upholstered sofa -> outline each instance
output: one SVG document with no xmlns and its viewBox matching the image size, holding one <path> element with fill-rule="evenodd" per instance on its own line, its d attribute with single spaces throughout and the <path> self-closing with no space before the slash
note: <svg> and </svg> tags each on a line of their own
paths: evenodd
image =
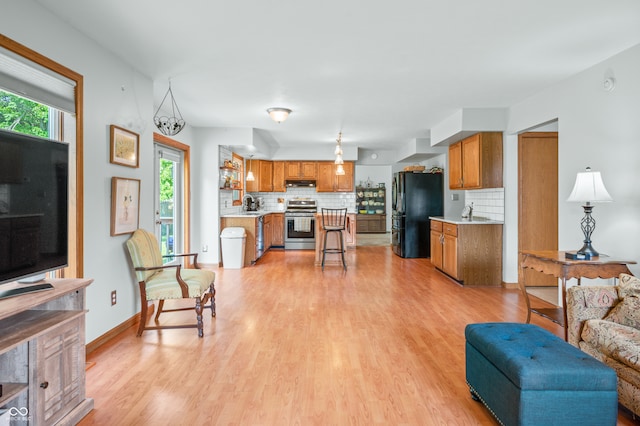
<svg viewBox="0 0 640 426">
<path fill-rule="evenodd" d="M 618 401 L 638 416 L 640 413 L 640 278 L 621 273 L 617 286 L 576 286 L 569 288 L 567 294 L 568 342 L 601 361 L 615 370 L 618 378 Z"/>
</svg>

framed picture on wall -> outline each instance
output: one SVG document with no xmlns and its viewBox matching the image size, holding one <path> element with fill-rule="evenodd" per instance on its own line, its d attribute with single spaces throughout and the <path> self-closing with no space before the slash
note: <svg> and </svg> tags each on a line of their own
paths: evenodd
<svg viewBox="0 0 640 426">
<path fill-rule="evenodd" d="M 111 222 L 111 236 L 132 233 L 139 228 L 139 208 L 140 186 L 140 180 L 134 179 L 116 177 L 112 177 Z"/>
<path fill-rule="evenodd" d="M 139 135 L 126 129 L 114 125 L 110 125 L 110 163 L 137 168 L 139 167 Z"/>
</svg>

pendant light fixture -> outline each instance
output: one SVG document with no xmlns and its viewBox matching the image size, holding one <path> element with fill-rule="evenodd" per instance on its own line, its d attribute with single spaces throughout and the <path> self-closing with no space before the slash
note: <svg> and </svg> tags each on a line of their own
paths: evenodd
<svg viewBox="0 0 640 426">
<path fill-rule="evenodd" d="M 342 133 L 340 132 L 336 141 L 337 142 L 336 147 L 334 153 L 336 156 L 334 163 L 337 165 L 336 170 L 336 175 L 344 175 L 345 173 L 343 166 L 344 161 L 342 155 L 343 155 L 343 151 L 341 145 L 341 143 Z"/>
<path fill-rule="evenodd" d="M 161 133 L 167 136 L 173 136 L 179 133 L 184 128 L 186 124 L 179 110 L 171 89 L 171 83 L 169 80 L 169 87 L 163 99 L 154 116 L 154 123 Z M 167 99 L 167 96 L 170 96 L 171 109 L 172 113 L 172 117 L 158 116 L 158 114 Z"/>
<path fill-rule="evenodd" d="M 247 173 L 246 177 L 246 181 L 255 181 L 255 178 L 253 173 L 252 172 L 251 163 L 251 159 L 253 156 L 252 154 L 249 159 L 249 170 Z"/>
</svg>

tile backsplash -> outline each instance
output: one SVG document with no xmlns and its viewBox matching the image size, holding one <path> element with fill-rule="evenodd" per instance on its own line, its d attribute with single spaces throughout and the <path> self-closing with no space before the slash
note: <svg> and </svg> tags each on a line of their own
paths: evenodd
<svg viewBox="0 0 640 426">
<path fill-rule="evenodd" d="M 465 191 L 465 204 L 469 205 L 473 202 L 473 216 L 486 218 L 491 220 L 495 220 L 504 222 L 504 188 L 490 188 L 492 189 L 472 190 Z"/>
<path fill-rule="evenodd" d="M 355 198 L 355 193 L 320 193 L 316 192 L 315 188 L 288 188 L 286 192 L 254 192 L 249 194 L 255 197 L 261 196 L 264 199 L 264 211 L 277 211 L 278 205 L 278 198 L 284 198 L 285 200 L 293 198 L 309 198 L 317 200 L 318 208 L 341 208 L 346 207 L 350 212 L 355 212 L 356 203 Z M 242 206 L 232 206 L 230 191 L 220 191 L 220 215 L 237 213 L 242 210 Z"/>
</svg>

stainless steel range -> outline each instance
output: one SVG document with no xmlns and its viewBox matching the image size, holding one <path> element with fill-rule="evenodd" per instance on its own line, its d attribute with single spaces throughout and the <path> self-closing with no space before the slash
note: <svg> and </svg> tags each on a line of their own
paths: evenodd
<svg viewBox="0 0 640 426">
<path fill-rule="evenodd" d="M 317 211 L 317 201 L 309 198 L 293 198 L 287 200 L 285 214 L 285 249 L 315 249 L 315 242 L 316 238 L 315 231 L 315 218 Z"/>
</svg>

